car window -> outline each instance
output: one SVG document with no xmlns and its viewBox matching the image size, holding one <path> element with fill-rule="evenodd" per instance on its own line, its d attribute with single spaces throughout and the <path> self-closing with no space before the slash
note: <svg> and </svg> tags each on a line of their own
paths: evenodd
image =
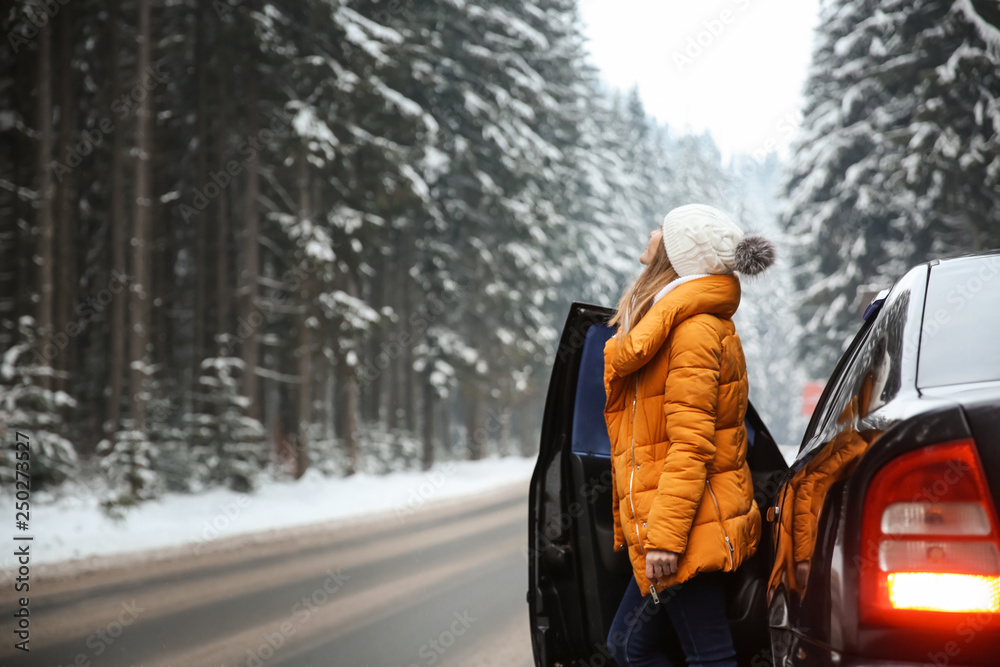
<svg viewBox="0 0 1000 667">
<path fill-rule="evenodd" d="M 827 401 L 819 407 L 820 413 L 804 451 L 808 451 L 829 441 L 851 421 L 855 426 L 895 396 L 901 388 L 904 329 L 909 311 L 911 292 L 908 285 L 901 282 L 889 295 L 873 323 L 862 332 L 860 341 L 849 350 L 851 358 L 838 377 Z"/>
<path fill-rule="evenodd" d="M 584 453 L 610 456 L 610 443 L 603 411 L 606 403 L 606 396 L 603 379 L 604 365 L 603 351 L 606 341 L 615 333 L 613 328 L 598 323 L 589 327 L 585 339 L 574 403 L 573 425 L 571 449 L 575 453 Z"/>
<path fill-rule="evenodd" d="M 932 268 L 927 290 L 923 323 L 921 333 L 917 385 L 922 388 L 956 384 L 1000 380 L 1000 347 L 995 342 L 996 332 L 1000 330 L 1000 255 L 985 257 L 938 265 Z"/>
<path fill-rule="evenodd" d="M 830 380 L 832 390 L 823 402 L 817 406 L 817 418 L 813 420 L 806 435 L 803 452 L 809 451 L 829 439 L 829 433 L 837 415 L 841 413 L 852 395 L 852 391 L 857 377 L 857 369 L 860 350 L 866 345 L 871 333 L 871 327 L 865 327 L 859 334 L 860 342 L 852 346 L 846 354 L 851 357 L 840 374 Z"/>
</svg>

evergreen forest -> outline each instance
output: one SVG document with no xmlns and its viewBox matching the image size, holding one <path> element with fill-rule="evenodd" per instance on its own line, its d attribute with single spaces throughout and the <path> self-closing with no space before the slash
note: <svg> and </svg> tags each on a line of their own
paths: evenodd
<svg viewBox="0 0 1000 667">
<path fill-rule="evenodd" d="M 752 397 L 781 443 L 795 446 L 802 430 L 801 387 L 807 379 L 824 379 L 859 322 L 857 294 L 868 286 L 889 284 L 914 262 L 1000 246 L 1000 8 L 990 0 L 823 0 L 799 136 L 785 159 L 773 152 L 724 156 L 709 134 L 693 134 L 660 123 L 645 110 L 637 91 L 611 90 L 591 63 L 576 0 L 15 0 L 0 11 L 5 42 L 0 55 L 0 435 L 6 444 L 17 430 L 32 433 L 34 484 L 55 489 L 69 479 L 97 479 L 109 506 L 130 505 L 171 491 L 192 492 L 218 485 L 249 492 L 269 479 L 299 477 L 311 468 L 332 476 L 432 467 L 435 461 L 535 454 L 552 361 L 566 313 L 574 300 L 612 306 L 636 270 L 649 233 L 673 206 L 699 201 L 727 210 L 743 226 L 774 238 L 780 261 L 768 276 L 746 284 L 738 322 L 751 373 Z M 13 475 L 13 451 L 4 445 L 0 477 Z"/>
</svg>

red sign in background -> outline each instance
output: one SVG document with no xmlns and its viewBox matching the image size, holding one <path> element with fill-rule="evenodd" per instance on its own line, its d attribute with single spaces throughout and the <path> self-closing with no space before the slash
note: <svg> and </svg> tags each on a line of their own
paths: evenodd
<svg viewBox="0 0 1000 667">
<path fill-rule="evenodd" d="M 802 403 L 802 414 L 807 417 L 811 416 L 817 405 L 825 385 L 824 381 L 809 381 L 803 386 Z"/>
</svg>

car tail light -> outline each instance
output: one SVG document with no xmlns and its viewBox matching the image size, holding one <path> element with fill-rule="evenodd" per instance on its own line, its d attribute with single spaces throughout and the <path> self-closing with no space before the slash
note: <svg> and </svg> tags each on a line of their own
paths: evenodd
<svg viewBox="0 0 1000 667">
<path fill-rule="evenodd" d="M 962 440 L 923 448 L 896 458 L 877 472 L 868 489 L 862 521 L 860 564 L 860 610 L 862 622 L 884 624 L 913 623 L 918 612 L 985 613 L 1000 619 L 1000 527 L 973 440 Z"/>
</svg>

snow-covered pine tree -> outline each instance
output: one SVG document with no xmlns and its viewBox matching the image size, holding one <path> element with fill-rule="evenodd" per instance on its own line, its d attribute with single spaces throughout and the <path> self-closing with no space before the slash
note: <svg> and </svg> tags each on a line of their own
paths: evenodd
<svg viewBox="0 0 1000 667">
<path fill-rule="evenodd" d="M 677 138 L 671 145 L 675 178 L 670 181 L 671 196 L 679 205 L 689 203 L 703 203 L 721 208 L 727 208 L 731 189 L 730 176 L 722 166 L 721 152 L 708 132 L 698 135 L 684 135 Z"/>
<path fill-rule="evenodd" d="M 613 304 L 651 230 L 678 200 L 671 188 L 692 172 L 678 173 L 678 142 L 645 113 L 636 95 L 606 92 L 587 62 L 574 0 L 387 2 L 383 0 L 304 0 L 300 2 L 179 0 L 169 3 L 81 2 L 61 10 L 45 39 L 18 40 L 18 53 L 0 53 L 0 62 L 25 64 L 0 77 L 0 88 L 27 92 L 0 98 L 0 164 L 0 263 L 12 270 L 0 272 L 0 348 L 7 350 L 20 315 L 40 315 L 41 292 L 54 291 L 50 332 L 86 322 L 58 362 L 70 373 L 63 388 L 81 404 L 65 428 L 83 452 L 116 428 L 114 468 L 128 487 L 129 470 L 158 472 L 167 488 L 197 488 L 207 469 L 186 458 L 192 451 L 176 432 L 187 414 L 218 416 L 213 407 L 189 405 L 204 356 L 245 356 L 257 381 L 242 388 L 278 441 L 322 422 L 322 452 L 348 445 L 328 470 L 356 470 L 367 446 L 409 463 L 411 438 L 421 435 L 425 467 L 463 431 L 487 434 L 474 453 L 534 448 L 551 350 L 568 303 L 580 299 Z M 130 346 L 125 307 L 132 293 L 107 276 L 127 274 L 130 263 L 151 271 L 141 281 L 153 310 L 140 318 L 146 342 Z M 132 247 L 126 217 L 141 174 L 150 233 Z M 90 154 L 73 156 L 72 170 L 40 199 L 47 155 L 64 163 L 83 146 Z M 158 387 L 132 391 L 126 386 L 133 359 L 145 370 L 156 364 Z M 216 354 L 213 336 L 244 331 L 252 325 L 253 335 Z M 146 82 L 150 124 L 139 122 L 135 83 Z M 120 418 L 163 412 L 167 420 L 147 419 L 141 437 Z M 718 164 L 718 156 L 692 139 L 693 163 Z M 1 18 L 10 30 L 24 25 L 25 2 Z M 50 259 L 40 271 L 30 258 L 45 255 L 49 231 L 56 236 Z M 135 155 L 150 156 L 154 177 L 130 166 Z M 129 37 L 149 30 L 151 53 L 144 54 Z M 117 130 L 108 135 L 101 127 L 113 105 Z M 138 70 L 147 57 L 156 77 Z M 139 20 L 152 3 L 151 24 Z M 991 23 L 979 0 L 970 4 Z"/>
<path fill-rule="evenodd" d="M 202 407 L 202 411 L 188 416 L 189 436 L 197 464 L 202 468 L 191 473 L 198 479 L 204 479 L 208 485 L 221 484 L 236 491 L 249 492 L 255 488 L 262 473 L 269 462 L 263 442 L 265 433 L 261 423 L 247 415 L 248 400 L 241 393 L 241 375 L 244 371 L 244 362 L 238 357 L 212 357 L 202 360 L 196 403 Z"/>
<path fill-rule="evenodd" d="M 912 199 L 919 235 L 910 242 L 915 255 L 935 256 L 1000 248 L 1000 7 L 995 3 L 966 0 L 939 2 L 924 1 L 905 4 L 889 3 L 893 11 L 907 15 L 906 30 L 895 36 L 887 47 L 907 48 L 902 44 L 896 47 L 895 40 L 910 44 L 909 51 L 920 56 L 921 62 L 911 70 L 915 102 L 900 121 L 909 121 L 904 136 L 908 153 L 901 166 L 905 175 L 905 190 Z"/>
<path fill-rule="evenodd" d="M 409 265 L 396 276 L 392 269 L 413 254 L 407 240 L 424 234 L 419 228 L 438 217 L 427 182 L 441 167 L 426 152 L 439 126 L 413 92 L 428 93 L 413 81 L 431 71 L 420 51 L 427 47 L 414 32 L 421 21 L 402 21 L 398 13 L 407 11 L 415 18 L 427 8 L 415 5 L 388 12 L 383 2 L 332 2 L 284 6 L 259 17 L 263 52 L 276 61 L 281 78 L 290 83 L 280 104 L 293 120 L 283 138 L 283 180 L 295 184 L 295 196 L 284 195 L 269 219 L 276 222 L 284 256 L 274 257 L 277 263 L 287 263 L 290 256 L 308 258 L 314 268 L 306 276 L 312 301 L 303 301 L 303 290 L 291 299 L 303 314 L 295 325 L 302 334 L 307 323 L 314 322 L 309 335 L 321 353 L 313 357 L 323 378 L 335 373 L 335 381 L 319 383 L 331 388 L 338 405 L 337 430 L 346 447 L 349 473 L 358 466 L 359 434 L 363 418 L 379 419 L 385 391 L 384 366 L 366 371 L 386 343 L 391 323 L 400 321 L 393 309 L 405 305 Z M 387 289 L 389 282 L 402 281 L 401 299 Z M 305 23 L 315 28 L 305 33 L 298 28 Z M 303 368 L 301 350 L 295 360 Z"/>
<path fill-rule="evenodd" d="M 165 491 L 190 492 L 200 490 L 205 480 L 197 478 L 198 463 L 188 439 L 188 435 L 184 427 L 181 398 L 183 394 L 174 378 L 168 376 L 162 379 L 154 378 L 151 382 L 153 386 L 147 404 L 147 429 L 148 439 L 154 446 L 151 455 L 151 465 L 160 479 Z"/>
<path fill-rule="evenodd" d="M 893 28 L 874 0 L 828 0 L 821 5 L 820 22 L 805 91 L 806 101 L 801 133 L 794 145 L 786 190 L 788 203 L 781 216 L 793 245 L 794 281 L 800 300 L 796 305 L 803 327 L 801 355 L 813 377 L 826 377 L 839 355 L 844 340 L 855 319 L 855 291 L 874 275 L 867 267 L 869 248 L 879 249 L 890 222 L 883 198 L 885 177 L 878 167 L 878 155 L 892 148 L 874 126 L 874 111 L 887 97 L 887 91 L 868 74 L 879 71 L 887 60 L 884 43 Z M 871 156 L 864 176 L 856 165 Z"/>
<path fill-rule="evenodd" d="M 911 264 L 949 253 L 997 246 L 997 128 L 1000 81 L 997 76 L 997 10 L 989 3 L 960 0 L 829 0 L 822 5 L 820 30 L 806 89 L 805 130 L 796 143 L 787 189 L 789 202 L 782 219 L 795 241 L 796 285 L 804 296 L 799 309 L 804 328 L 801 354 L 815 377 L 825 377 L 857 325 L 859 287 L 889 283 Z"/>
<path fill-rule="evenodd" d="M 788 352 L 797 348 L 801 328 L 794 307 L 792 267 L 788 257 L 788 240 L 779 223 L 777 197 L 781 187 L 780 165 L 776 155 L 772 153 L 762 160 L 740 155 L 735 158 L 729 172 L 729 190 L 726 195 L 727 207 L 745 230 L 761 234 L 774 241 L 777 251 L 777 261 L 766 273 L 757 277 L 743 277 L 741 281 L 743 294 L 735 318 L 746 358 L 750 387 L 750 398 L 778 444 L 791 448 L 798 445 L 807 423 L 801 412 L 803 386 L 808 378 L 797 356 Z"/>
<path fill-rule="evenodd" d="M 672 146 L 667 130 L 646 112 L 637 88 L 633 88 L 623 96 L 615 95 L 619 121 L 613 131 L 615 150 L 624 163 L 626 176 L 625 183 L 627 195 L 639 209 L 638 227 L 646 232 L 638 241 L 643 241 L 648 233 L 659 226 L 668 211 L 678 205 L 691 202 L 682 198 L 674 191 L 676 182 L 686 177 L 679 162 L 676 149 Z"/>
<path fill-rule="evenodd" d="M 669 193 L 672 172 L 663 131 L 645 113 L 635 91 L 629 94 L 627 104 L 620 94 L 607 91 L 593 75 L 582 83 L 590 91 L 582 104 L 584 111 L 579 144 L 568 151 L 568 166 L 574 176 L 574 200 L 565 204 L 573 222 L 563 243 L 560 271 L 565 276 L 560 288 L 564 292 L 561 319 L 570 301 L 579 300 L 614 305 L 626 281 L 641 268 L 636 260 L 652 231 L 672 204 Z"/>
<path fill-rule="evenodd" d="M 119 514 L 121 509 L 161 495 L 167 489 L 188 490 L 188 486 L 180 478 L 190 473 L 191 461 L 176 419 L 172 413 L 176 388 L 172 379 L 166 378 L 162 367 L 140 364 L 139 369 L 141 374 L 143 399 L 146 405 L 145 428 L 137 429 L 131 417 L 124 418 L 111 436 L 98 442 L 96 450 L 101 471 L 106 479 L 108 494 L 102 504 L 106 512 L 113 516 Z"/>
<path fill-rule="evenodd" d="M 63 392 L 46 388 L 43 378 L 52 377 L 54 371 L 44 356 L 40 355 L 35 322 L 30 316 L 22 316 L 18 322 L 18 332 L 10 337 L 18 341 L 5 351 L 0 362 L 0 431 L 5 443 L 25 442 L 15 434 L 22 433 L 28 440 L 30 452 L 30 475 L 33 488 L 43 488 L 59 484 L 77 472 L 79 463 L 76 451 L 72 443 L 64 437 L 65 430 L 62 415 L 66 409 L 76 405 L 75 399 Z M 7 444 L 0 454 L 0 476 L 6 488 L 12 488 L 17 462 L 13 445 Z"/>
<path fill-rule="evenodd" d="M 490 375 L 500 372 L 479 410 L 483 413 L 476 425 L 479 434 L 487 430 L 501 453 L 513 450 L 514 420 L 533 420 L 548 376 L 543 371 L 549 364 L 558 326 L 565 314 L 566 294 L 559 289 L 564 282 L 562 265 L 570 249 L 566 241 L 575 222 L 570 216 L 578 169 L 571 155 L 581 141 L 581 119 L 589 93 L 586 77 L 586 55 L 576 3 L 571 0 L 541 0 L 533 3 L 513 2 L 504 4 L 508 17 L 501 22 L 503 38 L 485 34 L 487 48 L 502 47 L 505 40 L 517 40 L 516 57 L 500 50 L 517 99 L 532 105 L 531 113 L 523 116 L 532 144 L 521 152 L 514 178 L 520 189 L 510 188 L 521 202 L 501 211 L 504 225 L 497 229 L 496 262 L 501 280 L 486 285 L 483 300 L 494 320 L 494 349 L 472 343 L 487 360 L 503 359 L 503 365 L 490 361 Z M 526 73 L 537 85 L 537 91 L 522 83 Z M 501 97 L 501 120 L 512 114 L 503 111 Z M 519 449 L 525 450 L 530 446 L 522 442 Z"/>
<path fill-rule="evenodd" d="M 418 284 L 427 305 L 447 301 L 448 311 L 417 313 L 431 326 L 421 327 L 421 335 L 438 332 L 419 349 L 439 356 L 422 367 L 452 368 L 458 373 L 467 432 L 476 431 L 513 381 L 510 369 L 522 375 L 526 365 L 536 366 L 540 342 L 550 338 L 552 286 L 556 281 L 554 240 L 560 237 L 565 223 L 552 204 L 559 185 L 554 165 L 563 158 L 557 137 L 565 131 L 562 80 L 557 72 L 572 55 L 562 50 L 553 22 L 561 17 L 559 3 L 440 2 L 425 7 L 430 20 L 418 37 L 427 67 L 422 70 L 412 97 L 435 111 L 441 129 L 434 146 L 447 169 L 429 181 L 432 196 L 442 214 L 416 239 Z M 551 73 L 552 86 L 539 70 Z M 435 401 L 434 393 L 426 393 L 424 401 Z M 484 454 L 479 442 L 472 452 Z M 476 359 L 468 359 L 468 350 L 474 350 Z"/>
<path fill-rule="evenodd" d="M 632 251 L 642 243 L 646 227 L 653 223 L 645 220 L 644 203 L 646 198 L 635 185 L 635 164 L 625 147 L 626 123 L 610 94 L 603 88 L 592 71 L 584 84 L 589 92 L 581 104 L 580 137 L 577 145 L 567 151 L 565 213 L 570 222 L 565 239 L 560 240 L 563 250 L 558 263 L 561 280 L 558 287 L 562 318 L 572 300 L 609 305 L 618 297 L 624 279 L 637 269 Z"/>
<path fill-rule="evenodd" d="M 149 499 L 157 497 L 163 490 L 162 480 L 155 469 L 155 461 L 154 446 L 145 431 L 136 429 L 131 419 L 122 419 L 121 426 L 112 436 L 99 442 L 96 451 L 100 457 L 100 467 L 107 481 L 108 495 L 102 502 L 103 509 L 114 517 L 120 514 L 122 508 L 132 506 Z"/>
</svg>

